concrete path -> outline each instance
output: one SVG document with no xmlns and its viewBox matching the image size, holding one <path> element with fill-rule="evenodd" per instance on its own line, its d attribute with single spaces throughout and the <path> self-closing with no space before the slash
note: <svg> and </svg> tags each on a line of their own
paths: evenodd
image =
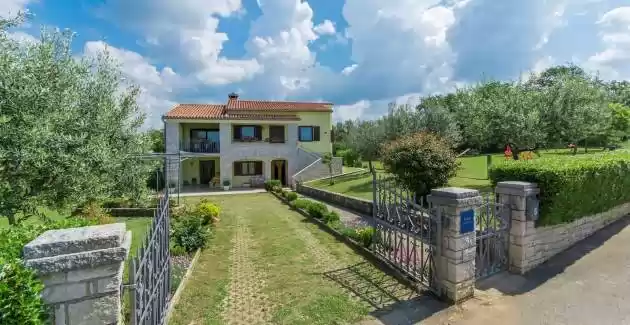
<svg viewBox="0 0 630 325">
<path fill-rule="evenodd" d="M 503 325 L 507 324 L 526 325 L 548 324 L 559 325 L 607 325 L 630 324 L 630 225 L 630 217 L 626 217 L 604 229 L 523 276 L 504 273 L 478 283 L 477 297 L 459 306 L 446 309 L 422 320 L 417 320 L 416 324 L 430 324 Z"/>
<path fill-rule="evenodd" d="M 299 195 L 305 198 L 325 204 L 329 210 L 337 212 L 340 216 L 340 220 L 345 226 L 354 228 L 367 226 L 370 225 L 370 220 L 371 216 L 364 216 L 357 213 L 348 209 L 335 205 L 301 194 Z"/>
<path fill-rule="evenodd" d="M 215 190 L 209 191 L 204 192 L 204 191 L 185 193 L 180 193 L 179 196 L 182 197 L 208 196 L 228 195 L 241 194 L 246 194 L 263 193 L 267 191 L 264 189 L 237 189 L 239 190 L 219 191 Z M 175 193 L 170 196 L 176 196 L 177 194 Z"/>
</svg>

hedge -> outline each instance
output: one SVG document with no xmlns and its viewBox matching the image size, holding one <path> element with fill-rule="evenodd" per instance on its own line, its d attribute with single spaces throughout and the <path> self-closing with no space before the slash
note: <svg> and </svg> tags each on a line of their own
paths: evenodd
<svg viewBox="0 0 630 325">
<path fill-rule="evenodd" d="M 630 152 L 621 151 L 591 155 L 546 157 L 532 160 L 511 161 L 492 166 L 489 171 L 489 176 L 493 186 L 502 181 L 523 181 L 537 183 L 540 189 L 540 215 L 536 226 L 543 226 L 567 223 L 580 218 L 607 211 L 620 204 L 630 202 Z"/>
</svg>

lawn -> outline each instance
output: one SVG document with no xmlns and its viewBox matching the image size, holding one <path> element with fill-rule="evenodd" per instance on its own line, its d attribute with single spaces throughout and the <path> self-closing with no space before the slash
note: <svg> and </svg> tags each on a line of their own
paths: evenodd
<svg viewBox="0 0 630 325">
<path fill-rule="evenodd" d="M 397 302 L 412 299 L 416 294 L 366 262 L 347 246 L 309 222 L 301 215 L 291 210 L 268 193 L 246 195 L 216 196 L 207 198 L 222 207 L 221 219 L 208 248 L 204 250 L 190 277 L 169 324 L 323 324 L 349 324 L 368 318 L 370 312 L 382 309 Z M 358 292 L 353 296 L 345 287 L 352 288 Z M 192 203 L 200 198 L 186 198 L 187 203 Z"/>
<path fill-rule="evenodd" d="M 487 158 L 485 154 L 478 156 L 459 157 L 460 166 L 455 177 L 449 180 L 448 186 L 460 187 L 476 189 L 482 192 L 491 192 L 492 188 L 487 173 Z M 330 185 L 328 180 L 321 180 L 307 183 L 307 185 L 333 192 L 364 199 L 372 200 L 372 176 L 368 173 L 361 177 L 356 177 L 344 178 L 337 180 L 334 185 Z M 541 156 L 550 155 L 570 155 L 569 149 L 550 149 L 540 151 Z M 497 164 L 505 161 L 504 155 L 501 153 L 491 155 L 492 164 Z M 592 154 L 602 152 L 602 148 L 589 148 L 588 153 L 584 153 L 583 149 L 578 150 L 578 154 Z M 386 175 L 381 162 L 372 162 L 378 173 Z M 364 163 L 364 167 L 367 167 L 367 163 Z"/>
</svg>

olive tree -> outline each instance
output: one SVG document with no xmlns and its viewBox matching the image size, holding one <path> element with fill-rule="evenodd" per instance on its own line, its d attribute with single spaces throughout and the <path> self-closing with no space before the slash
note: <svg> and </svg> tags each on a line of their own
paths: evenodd
<svg viewBox="0 0 630 325">
<path fill-rule="evenodd" d="M 110 196 L 125 195 L 137 200 L 145 197 L 147 172 L 153 168 L 137 155 L 148 151 L 149 142 L 140 129 L 144 119 L 136 101 L 139 91 L 138 87 L 121 85 L 122 76 L 116 64 L 106 52 L 91 58 L 76 58 L 71 51 L 72 34 L 68 32 L 43 31 L 39 43 L 19 43 L 8 37 L 7 29 L 19 23 L 18 19 L 0 21 L 0 215 L 8 217 L 11 224 L 37 213 L 38 207 L 43 205 L 55 208 Z"/>
</svg>

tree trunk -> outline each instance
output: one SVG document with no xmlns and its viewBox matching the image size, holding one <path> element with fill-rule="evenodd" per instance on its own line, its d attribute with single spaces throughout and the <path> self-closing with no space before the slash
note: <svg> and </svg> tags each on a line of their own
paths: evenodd
<svg viewBox="0 0 630 325">
<path fill-rule="evenodd" d="M 368 160 L 368 167 L 371 172 L 373 171 L 373 167 L 372 162 L 371 160 Z"/>
<path fill-rule="evenodd" d="M 9 225 L 13 226 L 17 224 L 17 222 L 14 214 L 10 213 L 6 216 L 8 219 L 8 221 Z"/>
</svg>

